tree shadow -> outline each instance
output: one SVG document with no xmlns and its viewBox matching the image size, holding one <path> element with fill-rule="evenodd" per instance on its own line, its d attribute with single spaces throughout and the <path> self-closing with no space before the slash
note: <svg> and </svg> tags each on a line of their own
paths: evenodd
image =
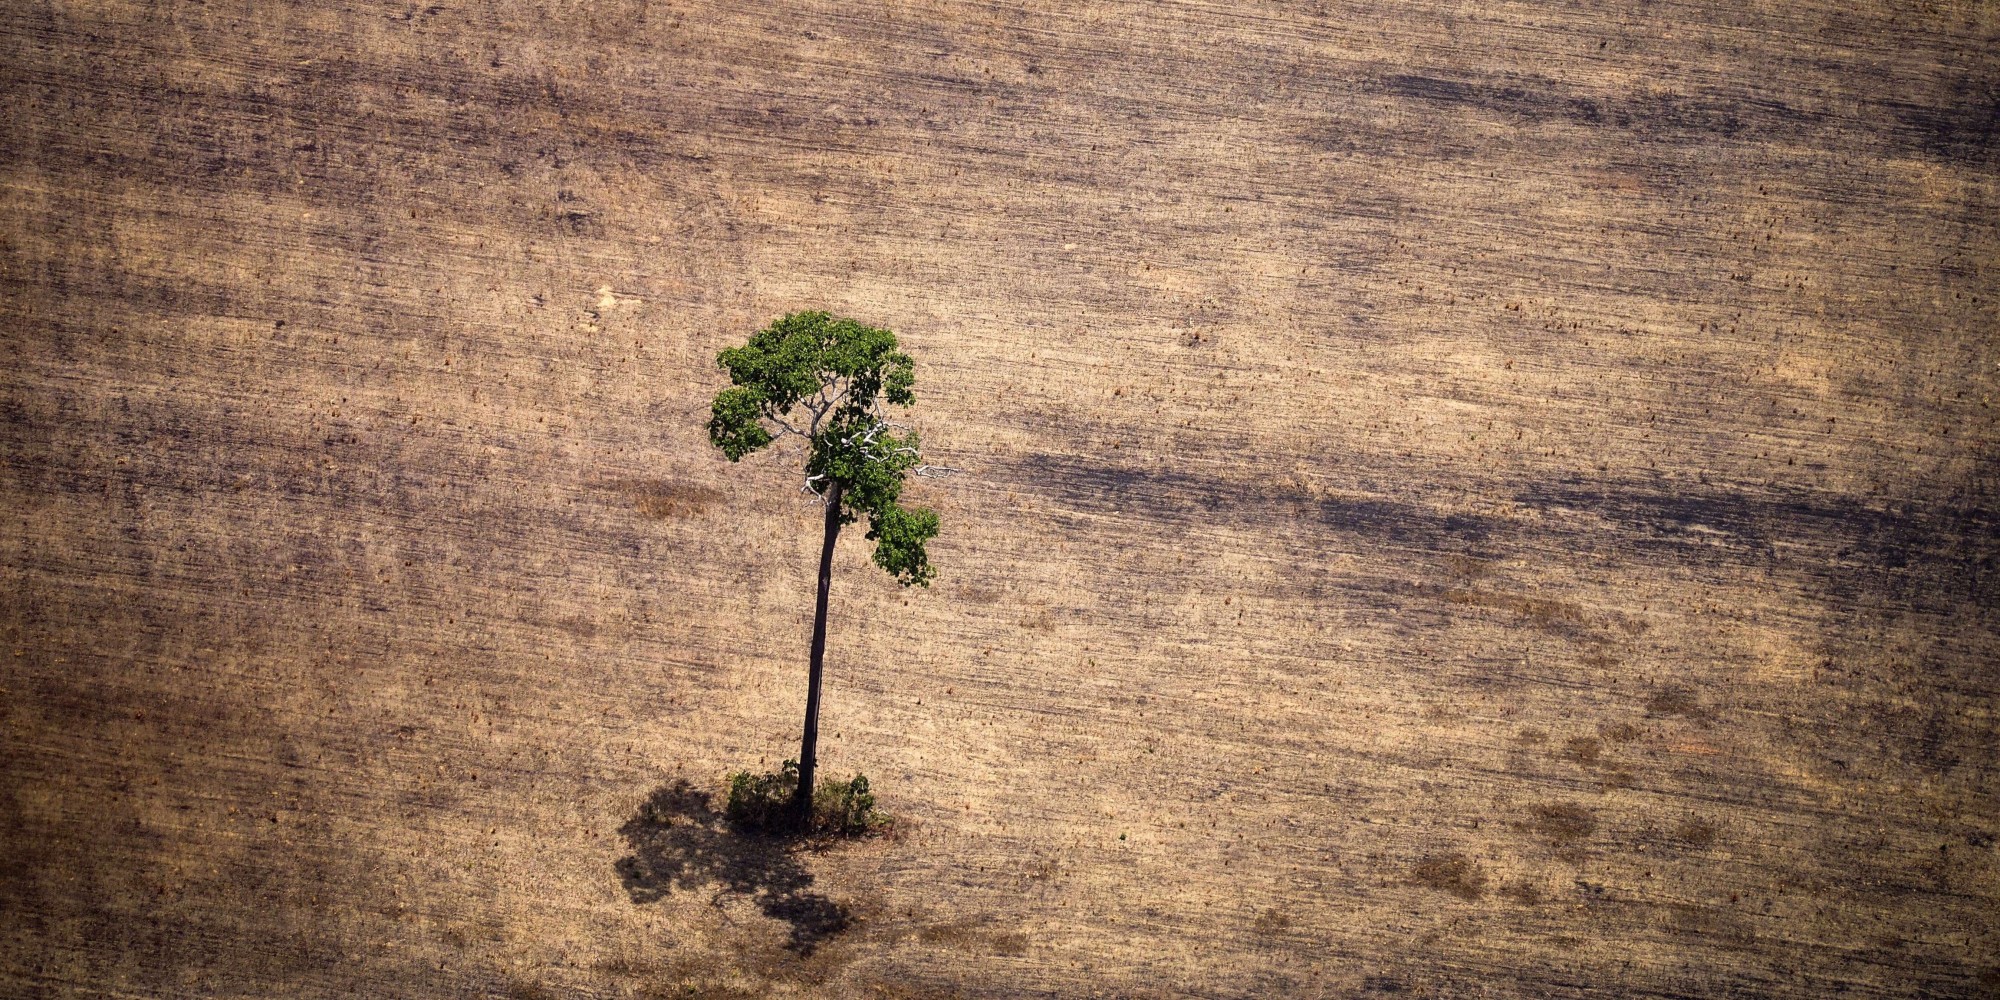
<svg viewBox="0 0 2000 1000">
<path fill-rule="evenodd" d="M 681 779 L 655 790 L 634 816 L 618 829 L 633 853 L 614 864 L 633 903 L 643 905 L 658 901 L 676 890 L 693 891 L 713 886 L 712 904 L 719 906 L 731 896 L 753 901 L 764 915 L 791 925 L 787 948 L 801 955 L 811 955 L 820 943 L 848 929 L 851 921 L 847 908 L 811 888 L 816 878 L 796 858 L 803 838 L 737 831 L 714 807 L 712 797 Z"/>
</svg>

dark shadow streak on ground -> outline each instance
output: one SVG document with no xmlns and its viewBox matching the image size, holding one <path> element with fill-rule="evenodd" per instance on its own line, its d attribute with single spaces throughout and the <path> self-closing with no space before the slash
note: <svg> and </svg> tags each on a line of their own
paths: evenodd
<svg viewBox="0 0 2000 1000">
<path fill-rule="evenodd" d="M 1407 550 L 1446 552 L 1544 548 L 1555 534 L 1594 535 L 1629 551 L 1676 559 L 1769 565 L 1784 556 L 1838 600 L 1890 599 L 1921 604 L 1992 601 L 2000 584 L 2000 515 L 1989 487 L 1979 484 L 1919 499 L 1869 499 L 1802 488 L 1677 482 L 1647 478 L 1565 479 L 1515 484 L 1512 497 L 1521 508 L 1568 518 L 1524 521 L 1503 516 L 1443 512 L 1409 497 L 1313 495 L 1283 483 L 1236 480 L 1186 471 L 1130 467 L 1054 455 L 1033 455 L 994 470 L 996 477 L 1042 493 L 1066 510 L 1120 514 L 1173 524 L 1190 524 L 1221 518 L 1287 521 Z"/>
<path fill-rule="evenodd" d="M 795 838 L 737 832 L 714 807 L 711 796 L 681 779 L 655 790 L 636 814 L 619 829 L 633 853 L 614 864 L 633 903 L 645 906 L 674 892 L 713 887 L 715 903 L 734 895 L 752 900 L 765 915 L 791 925 L 788 949 L 809 956 L 819 944 L 850 927 L 848 909 L 812 888 L 815 878 L 797 859 L 803 842 Z"/>
</svg>

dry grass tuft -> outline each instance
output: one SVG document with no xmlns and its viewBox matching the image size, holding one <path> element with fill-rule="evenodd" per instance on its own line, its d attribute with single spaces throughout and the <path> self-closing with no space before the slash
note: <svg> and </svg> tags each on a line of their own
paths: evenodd
<svg viewBox="0 0 2000 1000">
<path fill-rule="evenodd" d="M 917 939 L 926 944 L 945 946 L 969 953 L 986 953 L 1009 957 L 1017 957 L 1027 954 L 1030 939 L 1019 931 L 997 932 L 986 931 L 989 918 L 978 917 L 958 921 L 928 925 L 918 930 L 916 934 Z"/>
<path fill-rule="evenodd" d="M 1494 565 L 1489 561 L 1458 554 L 1449 554 L 1443 560 L 1444 568 L 1450 575 L 1468 580 L 1475 580 L 1491 575 Z"/>
<path fill-rule="evenodd" d="M 1465 900 L 1476 900 L 1483 894 L 1486 883 L 1486 875 L 1476 861 L 1460 852 L 1429 855 L 1419 860 L 1412 868 L 1412 880 L 1419 884 L 1444 891 Z"/>
<path fill-rule="evenodd" d="M 1422 718 L 1431 722 L 1453 722 L 1463 718 L 1463 712 L 1451 705 L 1439 702 L 1430 702 L 1425 705 L 1421 712 Z"/>
<path fill-rule="evenodd" d="M 1637 739 L 1641 734 L 1641 730 L 1628 723 L 1619 723 L 1610 725 L 1599 725 L 1598 734 L 1604 741 L 1611 743 L 1626 743 Z"/>
<path fill-rule="evenodd" d="M 1571 602 L 1513 594 L 1458 588 L 1451 588 L 1442 595 L 1451 604 L 1512 612 L 1534 627 L 1549 629 L 1583 623 L 1586 617 L 1582 607 Z"/>
<path fill-rule="evenodd" d="M 1600 788 L 1605 790 L 1633 788 L 1637 786 L 1637 778 L 1633 772 L 1624 768 L 1617 768 L 1606 773 L 1600 780 Z"/>
<path fill-rule="evenodd" d="M 994 935 L 988 940 L 993 954 L 1008 957 L 1018 957 L 1026 954 L 1028 949 L 1028 939 L 1025 934 L 1018 932 L 1008 932 Z"/>
<path fill-rule="evenodd" d="M 1715 823 L 1700 817 L 1689 817 L 1678 825 L 1673 832 L 1674 838 L 1682 843 L 1692 847 L 1705 848 L 1712 846 L 1718 838 L 1719 828 Z"/>
<path fill-rule="evenodd" d="M 1596 831 L 1598 825 L 1593 813 L 1578 804 L 1565 803 L 1543 803 L 1532 808 L 1533 818 L 1528 825 L 1558 848 L 1577 845 Z"/>
<path fill-rule="evenodd" d="M 667 520 L 699 517 L 724 497 L 719 490 L 692 484 L 667 481 L 626 481 L 613 484 L 614 488 L 631 498 L 638 513 L 651 520 Z"/>
<path fill-rule="evenodd" d="M 1273 906 L 1264 910 L 1252 923 L 1252 931 L 1260 937 L 1268 937 L 1281 934 L 1290 928 L 1292 922 L 1289 917 Z"/>
<path fill-rule="evenodd" d="M 1649 698 L 1646 704 L 1647 713 L 1654 715 L 1678 715 L 1690 718 L 1701 718 L 1706 716 L 1706 712 L 1692 692 L 1681 688 L 1666 688 L 1655 692 Z"/>
</svg>

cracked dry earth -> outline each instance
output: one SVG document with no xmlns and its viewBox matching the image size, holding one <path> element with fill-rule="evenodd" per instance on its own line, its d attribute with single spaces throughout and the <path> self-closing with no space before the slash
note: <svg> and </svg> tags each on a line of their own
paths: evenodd
<svg viewBox="0 0 2000 1000">
<path fill-rule="evenodd" d="M 0 318 L 0 994 L 139 997 L 1985 997 L 2000 991 L 1995 707 L 2000 16 L 1990 3 L 1148 3 L 147 3 L 25 0 L 0 9 Z M 781 456 L 727 464 L 703 437 L 716 352 L 784 311 L 818 306 L 894 329 L 916 357 L 927 452 L 967 474 L 912 489 L 944 514 L 935 587 L 899 591 L 850 536 L 836 570 L 822 767 L 870 776 L 897 832 L 860 843 L 794 844 L 738 838 L 714 816 L 723 775 L 794 751 L 819 530 Z"/>
</svg>

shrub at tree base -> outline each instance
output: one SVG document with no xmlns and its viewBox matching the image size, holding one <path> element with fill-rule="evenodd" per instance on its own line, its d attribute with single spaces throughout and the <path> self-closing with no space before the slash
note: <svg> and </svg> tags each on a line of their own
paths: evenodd
<svg viewBox="0 0 2000 1000">
<path fill-rule="evenodd" d="M 798 762 L 787 760 L 779 771 L 760 774 L 743 771 L 732 774 L 725 816 L 739 831 L 759 833 L 777 833 L 793 831 L 792 801 L 799 782 Z M 888 827 L 891 818 L 877 809 L 866 776 L 856 775 L 851 781 L 821 780 L 815 791 L 808 833 L 856 838 Z"/>
<path fill-rule="evenodd" d="M 730 789 L 725 815 L 731 824 L 742 830 L 762 832 L 781 829 L 789 814 L 789 802 L 798 784 L 797 762 L 787 760 L 779 772 L 755 775 L 746 770 L 730 775 Z"/>
<path fill-rule="evenodd" d="M 819 783 L 814 796 L 813 825 L 817 829 L 843 836 L 859 836 L 886 825 L 889 818 L 875 809 L 875 801 L 865 777 L 857 774 L 851 781 L 824 780 Z"/>
</svg>

